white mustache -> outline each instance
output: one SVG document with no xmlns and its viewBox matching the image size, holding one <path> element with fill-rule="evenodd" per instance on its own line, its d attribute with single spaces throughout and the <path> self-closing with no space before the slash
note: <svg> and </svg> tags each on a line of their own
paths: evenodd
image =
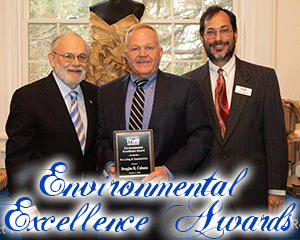
<svg viewBox="0 0 300 240">
<path fill-rule="evenodd" d="M 78 67 L 76 68 L 66 68 L 66 70 L 75 71 L 84 71 L 84 68 L 82 67 Z"/>
</svg>

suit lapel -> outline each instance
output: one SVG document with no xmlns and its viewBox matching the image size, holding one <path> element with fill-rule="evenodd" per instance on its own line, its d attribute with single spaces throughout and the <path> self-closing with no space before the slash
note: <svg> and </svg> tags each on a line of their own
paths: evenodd
<svg viewBox="0 0 300 240">
<path fill-rule="evenodd" d="M 244 87 L 251 88 L 251 82 L 246 71 L 243 67 L 243 62 L 237 58 L 236 59 L 236 69 L 234 83 L 232 94 L 232 99 L 228 119 L 226 130 L 224 138 L 224 142 L 227 140 L 232 133 L 238 121 L 247 101 L 249 97 L 241 94 L 235 93 L 236 85 Z"/>
<path fill-rule="evenodd" d="M 119 127 L 120 130 L 124 130 L 126 128 L 125 123 L 125 105 L 127 92 L 129 80 L 130 80 L 130 75 L 126 75 L 125 77 L 120 79 L 119 82 L 119 86 L 116 86 L 116 96 L 114 96 L 115 100 L 114 102 L 116 107 L 111 109 L 116 109 L 115 115 L 116 114 Z"/>
<path fill-rule="evenodd" d="M 52 74 L 53 73 L 50 73 L 45 84 L 45 92 L 44 90 L 45 97 L 45 101 L 49 108 L 51 112 L 57 120 L 57 126 L 59 126 L 62 130 L 66 134 L 77 149 L 81 151 L 80 145 L 78 139 L 72 120 L 63 98 L 57 85 Z"/>
<path fill-rule="evenodd" d="M 167 101 L 169 92 L 168 90 L 172 85 L 172 83 L 164 73 L 159 70 L 158 69 L 158 74 L 156 83 L 155 92 L 152 110 L 151 116 L 148 129 L 149 128 L 150 129 L 154 128 L 151 126 L 155 126 L 159 119 L 161 115 L 160 113 L 164 111 L 164 107 L 167 106 L 164 101 Z"/>
<path fill-rule="evenodd" d="M 89 96 L 90 96 L 90 93 L 83 80 L 80 84 L 81 88 L 83 92 L 85 104 L 86 111 L 87 117 L 87 128 L 86 145 L 86 149 L 88 149 L 91 144 L 95 144 L 92 142 L 92 138 L 91 137 L 93 134 L 94 129 L 96 129 L 95 124 L 96 124 L 95 117 L 96 119 L 96 114 L 94 104 L 95 104 Z"/>
</svg>

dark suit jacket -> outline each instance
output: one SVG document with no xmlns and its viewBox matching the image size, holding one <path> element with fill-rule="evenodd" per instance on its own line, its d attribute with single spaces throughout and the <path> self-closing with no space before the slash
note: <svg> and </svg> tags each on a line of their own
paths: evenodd
<svg viewBox="0 0 300 240">
<path fill-rule="evenodd" d="M 149 129 L 153 129 L 154 141 L 155 166 L 165 165 L 175 176 L 189 174 L 194 171 L 195 167 L 204 159 L 210 150 L 212 137 L 212 132 L 207 115 L 207 111 L 197 84 L 194 80 L 161 72 L 159 70 L 156 86 L 151 118 L 149 124 Z M 98 151 L 98 158 L 102 167 L 109 161 L 114 161 L 113 148 L 113 130 L 125 130 L 125 105 L 127 89 L 130 75 L 125 75 L 101 86 L 98 93 L 98 135 L 97 139 Z"/>
<path fill-rule="evenodd" d="M 274 69 L 272 69 L 248 63 L 236 58 L 236 70 L 231 104 L 226 131 L 223 140 L 222 138 L 217 116 L 213 100 L 211 86 L 208 62 L 200 68 L 186 74 L 184 76 L 195 78 L 198 83 L 208 109 L 210 121 L 214 132 L 214 137 L 213 146 L 210 154 L 211 164 L 215 171 L 216 167 L 231 179 L 232 173 L 243 167 L 249 167 L 249 171 L 248 176 L 250 180 L 235 194 L 240 196 L 232 199 L 236 208 L 267 207 L 267 189 L 286 189 L 287 169 L 287 143 L 285 130 L 284 117 L 278 82 Z M 252 95 L 248 96 L 236 93 L 235 89 L 237 85 L 252 89 Z"/>
<path fill-rule="evenodd" d="M 95 150 L 94 144 L 96 133 L 96 99 L 98 87 L 83 80 L 80 84 L 84 95 L 87 114 L 88 129 L 87 130 L 85 155 L 83 156 L 75 129 L 66 105 L 52 74 L 45 78 L 16 90 L 12 98 L 9 115 L 6 126 L 6 130 L 8 137 L 6 148 L 6 164 L 8 179 L 8 186 L 11 198 L 17 195 L 25 195 L 32 193 L 34 177 L 42 171 L 35 171 L 24 174 L 22 180 L 24 180 L 23 184 L 20 183 L 21 174 L 26 171 L 32 169 L 42 169 L 49 166 L 49 162 L 54 156 L 56 161 L 69 160 L 68 171 L 72 176 L 80 176 L 80 181 L 82 173 L 88 174 L 96 171 Z M 65 158 L 59 158 L 60 156 Z"/>
</svg>

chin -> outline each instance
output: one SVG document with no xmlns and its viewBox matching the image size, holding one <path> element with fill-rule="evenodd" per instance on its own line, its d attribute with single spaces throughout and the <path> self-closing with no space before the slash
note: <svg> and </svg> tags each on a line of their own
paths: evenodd
<svg viewBox="0 0 300 240">
<path fill-rule="evenodd" d="M 227 51 L 226 49 L 226 51 L 218 52 L 212 52 L 213 56 L 217 59 L 221 59 L 226 55 Z"/>
<path fill-rule="evenodd" d="M 139 75 L 143 77 L 143 78 L 147 78 L 147 77 L 151 76 L 150 72 L 140 71 L 139 70 L 138 75 Z"/>
<path fill-rule="evenodd" d="M 222 61 L 224 59 L 225 55 L 224 53 L 223 55 L 219 56 L 221 55 L 216 56 L 215 54 L 214 56 L 217 61 Z"/>
<path fill-rule="evenodd" d="M 143 67 L 141 68 L 136 69 L 139 70 L 137 71 L 143 74 L 149 73 L 151 71 L 147 68 Z"/>
<path fill-rule="evenodd" d="M 78 85 L 81 81 L 81 79 L 73 79 L 71 78 L 67 80 L 67 83 L 71 85 Z"/>
</svg>

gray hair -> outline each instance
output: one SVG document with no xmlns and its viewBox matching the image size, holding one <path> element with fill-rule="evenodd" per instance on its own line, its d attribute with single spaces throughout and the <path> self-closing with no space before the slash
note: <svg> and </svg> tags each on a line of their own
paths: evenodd
<svg viewBox="0 0 300 240">
<path fill-rule="evenodd" d="M 153 27 L 144 23 L 138 23 L 134 25 L 129 28 L 126 34 L 125 39 L 125 49 L 127 49 L 128 42 L 128 38 L 130 34 L 136 30 L 141 29 L 148 29 L 152 30 L 155 34 L 157 39 L 158 44 L 159 44 L 159 40 L 157 32 Z"/>
<path fill-rule="evenodd" d="M 76 36 L 82 39 L 84 42 L 86 46 L 87 52 L 89 55 L 90 51 L 89 45 L 82 37 L 82 36 L 77 33 L 73 31 L 67 31 L 69 32 L 64 32 L 56 36 L 56 38 L 52 41 L 51 46 L 51 51 L 56 51 L 57 46 L 58 42 L 59 39 L 65 36 L 67 36 L 71 35 Z"/>
</svg>

